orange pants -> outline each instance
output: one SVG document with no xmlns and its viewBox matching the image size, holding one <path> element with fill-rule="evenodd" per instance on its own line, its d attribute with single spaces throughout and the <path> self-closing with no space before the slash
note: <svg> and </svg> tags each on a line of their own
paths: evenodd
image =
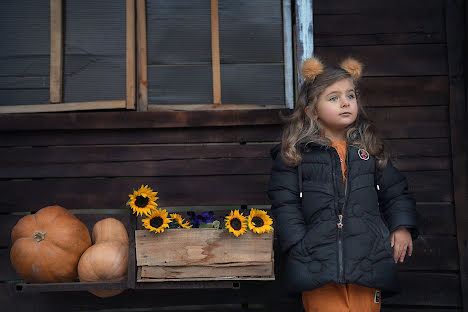
<svg viewBox="0 0 468 312">
<path fill-rule="evenodd" d="M 344 284 L 331 283 L 316 289 L 302 293 L 302 301 L 306 312 L 369 312 L 380 311 L 381 302 L 380 291 L 378 295 L 378 303 L 375 302 L 376 294 L 376 289 L 366 287 L 354 284 Z"/>
</svg>

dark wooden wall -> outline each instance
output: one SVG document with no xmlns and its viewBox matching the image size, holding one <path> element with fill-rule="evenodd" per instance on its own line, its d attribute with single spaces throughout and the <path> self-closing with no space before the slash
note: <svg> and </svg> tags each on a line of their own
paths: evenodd
<svg viewBox="0 0 468 312">
<path fill-rule="evenodd" d="M 242 207 L 269 204 L 265 193 L 271 163 L 267 151 L 279 140 L 280 126 L 278 111 L 181 112 L 106 112 L 0 115 L 0 304 L 8 311 L 123 311 L 157 311 L 158 307 L 190 305 L 189 311 L 239 311 L 253 309 L 260 311 L 292 311 L 296 299 L 286 295 L 278 282 L 242 282 L 240 289 L 147 289 L 129 290 L 118 296 L 103 300 L 85 292 L 15 293 L 15 283 L 19 278 L 12 269 L 9 260 L 9 234 L 13 225 L 23 215 L 55 202 L 71 210 L 91 227 L 100 215 L 114 215 L 129 223 L 128 210 L 123 206 L 131 189 L 147 183 L 159 192 L 159 206 L 180 208 L 198 206 L 215 209 L 227 206 Z M 450 51 L 447 39 L 447 1 L 441 0 L 415 1 L 330 0 L 314 2 L 314 36 L 316 52 L 326 63 L 333 64 L 348 56 L 355 56 L 367 66 L 362 84 L 362 99 L 372 117 L 379 127 L 398 167 L 407 177 L 422 217 L 421 236 L 415 243 L 414 255 L 398 267 L 404 289 L 400 296 L 384 299 L 383 311 L 462 311 L 461 275 L 457 238 L 454 180 L 452 145 Z M 148 40 L 149 53 L 157 59 L 158 51 Z"/>
</svg>

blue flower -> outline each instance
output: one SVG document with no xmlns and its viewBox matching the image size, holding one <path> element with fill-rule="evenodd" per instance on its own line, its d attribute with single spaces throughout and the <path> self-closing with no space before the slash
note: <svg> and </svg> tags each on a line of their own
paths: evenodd
<svg viewBox="0 0 468 312">
<path fill-rule="evenodd" d="M 202 223 L 208 224 L 213 222 L 216 221 L 213 211 L 204 212 L 200 215 L 196 215 L 194 211 L 188 211 L 187 214 L 189 215 L 189 219 L 194 228 L 199 228 Z"/>
</svg>

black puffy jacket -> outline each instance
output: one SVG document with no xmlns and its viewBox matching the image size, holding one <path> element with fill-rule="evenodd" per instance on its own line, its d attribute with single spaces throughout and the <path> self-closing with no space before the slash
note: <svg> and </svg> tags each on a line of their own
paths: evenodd
<svg viewBox="0 0 468 312">
<path fill-rule="evenodd" d="M 347 178 L 344 186 L 339 155 L 334 148 L 312 142 L 303 146 L 303 161 L 298 167 L 289 167 L 283 161 L 278 144 L 271 153 L 274 160 L 269 187 L 268 194 L 272 204 L 271 211 L 275 219 L 275 230 L 278 236 L 281 248 L 285 255 L 284 278 L 290 291 L 297 292 L 314 289 L 331 282 L 343 284 L 353 283 L 382 290 L 388 296 L 400 290 L 389 233 L 400 227 L 408 227 L 414 240 L 417 236 L 417 214 L 414 200 L 408 192 L 406 179 L 392 164 L 390 160 L 383 171 L 376 169 L 376 160 L 372 155 L 366 160 L 360 157 L 357 148 L 348 145 L 346 161 L 347 165 Z M 342 227 L 338 228 L 339 214 L 343 214 Z"/>
</svg>

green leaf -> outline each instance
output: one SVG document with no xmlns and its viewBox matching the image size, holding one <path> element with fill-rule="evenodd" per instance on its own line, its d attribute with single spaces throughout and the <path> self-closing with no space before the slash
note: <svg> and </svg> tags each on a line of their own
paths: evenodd
<svg viewBox="0 0 468 312">
<path fill-rule="evenodd" d="M 213 228 L 213 224 L 211 223 L 207 223 L 209 224 L 202 222 L 199 226 L 199 228 Z"/>
</svg>

